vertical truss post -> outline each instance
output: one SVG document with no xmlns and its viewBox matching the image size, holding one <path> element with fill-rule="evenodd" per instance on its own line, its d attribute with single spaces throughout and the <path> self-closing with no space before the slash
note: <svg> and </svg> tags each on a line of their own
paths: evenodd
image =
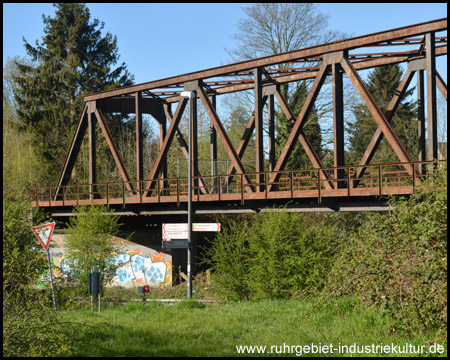
<svg viewBox="0 0 450 360">
<path fill-rule="evenodd" d="M 435 32 L 430 32 L 425 35 L 426 51 L 426 63 L 427 85 L 427 120 L 428 142 L 427 160 L 437 159 L 438 156 L 437 151 L 438 148 L 437 143 L 437 122 L 436 99 L 436 78 L 435 55 Z"/>
<path fill-rule="evenodd" d="M 337 167 L 345 166 L 344 145 L 344 127 L 343 104 L 343 79 L 341 69 L 339 63 L 333 63 L 332 66 L 333 99 L 333 114 L 334 136 L 334 166 Z M 335 179 L 345 179 L 345 169 L 341 168 L 339 169 L 335 169 Z M 344 188 L 345 184 L 341 181 L 337 181 L 335 188 Z"/>
<path fill-rule="evenodd" d="M 425 125 L 425 106 L 424 83 L 424 70 L 417 70 L 417 89 L 418 111 L 418 161 L 426 161 L 426 143 L 425 138 L 426 134 Z M 422 174 L 424 170 L 423 164 L 419 164 L 419 173 Z"/>
<path fill-rule="evenodd" d="M 348 51 L 339 51 L 323 55 L 323 64 L 331 66 L 332 78 L 333 104 L 333 123 L 334 145 L 334 167 L 336 167 L 334 171 L 334 177 L 336 181 L 335 188 L 345 188 L 345 183 L 337 179 L 345 179 L 345 169 L 342 168 L 338 169 L 338 167 L 345 166 L 344 133 L 344 124 L 343 89 L 343 71 L 340 65 L 340 63 L 343 59 L 348 57 Z"/>
<path fill-rule="evenodd" d="M 89 198 L 91 199 L 95 198 L 95 185 L 93 185 L 97 182 L 96 175 L 96 135 L 95 131 L 96 127 L 96 120 L 92 115 L 95 111 L 96 104 L 94 100 L 88 104 L 88 122 L 89 144 L 89 191 L 90 193 Z"/>
<path fill-rule="evenodd" d="M 143 150 L 142 127 L 142 111 L 141 107 L 142 99 L 142 91 L 136 92 L 135 101 L 136 126 L 136 173 L 137 187 L 137 191 L 141 194 L 142 187 L 143 173 Z"/>
<path fill-rule="evenodd" d="M 269 155 L 270 171 L 273 171 L 276 162 L 275 155 L 275 114 L 274 109 L 275 111 L 274 98 L 274 94 L 270 94 L 269 97 L 268 107 L 269 133 Z"/>
<path fill-rule="evenodd" d="M 256 158 L 255 170 L 258 174 L 255 181 L 259 184 L 263 183 L 264 179 L 261 173 L 264 172 L 263 132 L 263 112 L 262 89 L 262 68 L 254 68 L 254 78 L 255 100 L 255 136 Z M 257 191 L 264 191 L 264 185 L 257 185 Z"/>
<path fill-rule="evenodd" d="M 216 178 L 217 174 L 217 133 L 214 127 L 212 120 L 210 120 L 210 145 L 211 167 L 211 174 L 213 177 L 213 186 L 212 193 L 217 193 L 217 189 L 218 179 Z M 213 109 L 216 111 L 216 95 L 210 95 L 209 98 Z"/>
</svg>

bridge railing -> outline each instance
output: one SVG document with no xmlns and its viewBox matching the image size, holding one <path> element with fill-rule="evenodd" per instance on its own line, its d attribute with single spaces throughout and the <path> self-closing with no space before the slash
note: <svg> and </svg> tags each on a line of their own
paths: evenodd
<svg viewBox="0 0 450 360">
<path fill-rule="evenodd" d="M 315 198 L 339 196 L 355 196 L 401 194 L 411 194 L 423 179 L 433 175 L 435 169 L 447 161 L 443 160 L 434 165 L 432 161 L 370 165 L 357 165 L 314 169 L 288 170 L 242 174 L 198 176 L 193 178 L 193 201 L 245 200 L 249 199 L 300 198 Z M 42 187 L 30 189 L 30 196 L 34 206 L 75 206 L 87 204 L 124 204 L 158 202 L 173 202 L 178 204 L 187 200 L 188 190 L 188 179 L 185 177 L 150 180 L 88 184 Z"/>
</svg>

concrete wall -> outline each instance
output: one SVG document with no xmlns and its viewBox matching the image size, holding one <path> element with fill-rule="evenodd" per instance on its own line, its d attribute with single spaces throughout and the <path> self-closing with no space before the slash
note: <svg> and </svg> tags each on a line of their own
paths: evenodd
<svg viewBox="0 0 450 360">
<path fill-rule="evenodd" d="M 172 265 L 172 255 L 161 252 L 161 244 L 149 244 L 144 245 L 126 240 L 120 237 L 113 237 L 113 244 L 122 250 L 115 257 L 116 262 L 123 265 L 119 269 L 111 285 L 131 288 L 146 285 L 156 288 L 171 287 L 173 278 Z M 67 250 L 65 246 L 65 234 L 54 234 L 51 241 L 50 252 L 53 265 L 53 274 L 57 277 L 64 277 L 72 271 L 67 262 Z M 143 236 L 146 234 L 139 234 Z"/>
</svg>

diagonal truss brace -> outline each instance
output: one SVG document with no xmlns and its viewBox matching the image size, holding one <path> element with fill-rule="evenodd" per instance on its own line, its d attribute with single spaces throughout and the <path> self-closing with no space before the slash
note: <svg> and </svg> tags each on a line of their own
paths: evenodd
<svg viewBox="0 0 450 360">
<path fill-rule="evenodd" d="M 302 130 L 299 131 L 298 139 L 300 143 L 303 147 L 314 168 L 318 169 L 323 167 L 319 158 L 312 147 L 309 141 L 304 134 Z M 291 123 L 295 123 L 295 117 L 286 100 L 277 88 L 275 91 L 275 95 L 279 103 L 282 110 L 287 118 Z M 324 180 L 324 184 L 327 189 L 332 189 L 333 185 L 329 181 L 329 177 L 325 171 L 321 171 L 321 175 Z"/>
<path fill-rule="evenodd" d="M 187 103 L 187 99 L 181 97 L 171 123 L 168 130 L 163 142 L 163 145 L 159 152 L 156 160 L 150 175 L 149 183 L 144 192 L 142 197 L 147 197 L 150 189 L 153 189 L 155 186 L 157 178 L 162 168 L 163 164 L 168 152 L 173 139 L 177 130 L 178 130 L 178 126 Z"/>
<path fill-rule="evenodd" d="M 237 174 L 242 174 L 243 182 L 250 187 L 251 191 L 254 192 L 254 189 L 249 178 L 248 177 L 240 159 L 235 150 L 217 114 L 204 91 L 204 90 L 200 85 L 197 90 L 199 96 L 204 105 L 217 132 L 231 160 L 233 165 L 239 173 Z"/>
<path fill-rule="evenodd" d="M 340 64 L 346 73 L 363 100 L 372 116 L 394 151 L 402 163 L 410 163 L 411 159 L 395 134 L 386 117 L 377 105 L 356 71 L 347 59 L 343 58 Z M 409 164 L 404 166 L 409 175 L 413 176 L 413 166 Z"/>
<path fill-rule="evenodd" d="M 101 110 L 97 108 L 95 111 L 96 116 L 101 129 L 105 137 L 116 164 L 127 189 L 135 194 L 133 188 L 130 182 L 130 178 L 121 158 L 115 143 L 112 138 L 111 134 L 104 118 Z"/>
<path fill-rule="evenodd" d="M 289 157 L 293 150 L 296 140 L 299 136 L 303 126 L 305 123 L 322 86 L 325 80 L 329 66 L 328 64 L 323 64 L 320 69 L 309 92 L 300 112 L 295 122 L 281 154 L 274 168 L 274 172 L 271 176 L 269 181 L 272 185 L 269 185 L 269 191 L 272 189 L 273 183 L 277 181 L 281 174 L 280 172 L 285 166 Z"/>
<path fill-rule="evenodd" d="M 62 195 L 62 186 L 68 185 L 78 154 L 80 150 L 83 138 L 86 132 L 88 126 L 88 122 L 86 116 L 88 106 L 87 106 L 86 102 L 83 107 L 81 115 L 78 121 L 74 136 L 70 146 L 69 151 L 64 164 L 63 169 L 58 180 L 58 184 L 56 189 L 54 201 L 57 201 L 58 196 Z"/>
</svg>

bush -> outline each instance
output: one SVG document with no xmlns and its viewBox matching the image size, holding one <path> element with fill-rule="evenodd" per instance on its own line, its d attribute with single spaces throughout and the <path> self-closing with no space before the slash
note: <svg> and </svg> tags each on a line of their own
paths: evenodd
<svg viewBox="0 0 450 360">
<path fill-rule="evenodd" d="M 32 356 L 57 356 L 61 354 L 69 355 L 73 349 L 71 342 L 71 334 L 65 334 L 65 326 L 60 320 L 59 316 L 53 309 L 50 291 L 40 291 L 35 288 L 40 275 L 48 270 L 47 259 L 42 247 L 30 228 L 43 222 L 44 218 L 38 214 L 32 219 L 29 201 L 16 196 L 4 194 L 3 199 L 3 356 L 27 357 Z"/>
<path fill-rule="evenodd" d="M 118 223 L 119 216 L 113 215 L 113 211 L 104 206 L 81 206 L 74 209 L 75 216 L 71 217 L 67 232 L 69 253 L 68 262 L 73 276 L 87 291 L 88 287 L 89 271 L 100 271 L 102 284 L 107 284 L 115 275 L 116 271 L 120 264 L 116 264 L 113 260 L 119 250 L 117 247 L 110 244 L 109 240 L 113 234 L 118 233 L 121 225 Z"/>
<path fill-rule="evenodd" d="M 204 248 L 205 254 L 204 263 L 212 265 L 213 273 L 213 278 L 222 290 L 225 296 L 231 299 L 271 299 L 286 298 L 294 296 L 309 296 L 315 294 L 323 284 L 323 280 L 330 267 L 335 248 L 336 236 L 332 233 L 336 226 L 329 223 L 323 215 L 280 212 L 258 213 L 250 218 L 248 222 L 230 222 L 228 228 L 224 228 L 222 232 L 217 235 L 210 248 Z"/>
<path fill-rule="evenodd" d="M 440 171 L 436 177 L 427 183 L 408 199 L 403 198 L 390 200 L 395 209 L 388 213 L 367 215 L 361 225 L 357 230 L 346 235 L 347 241 L 336 260 L 324 292 L 324 296 L 357 295 L 363 302 L 391 315 L 396 321 L 398 327 L 405 329 L 410 333 L 433 329 L 445 330 L 447 325 L 447 188 L 446 169 Z"/>
</svg>

